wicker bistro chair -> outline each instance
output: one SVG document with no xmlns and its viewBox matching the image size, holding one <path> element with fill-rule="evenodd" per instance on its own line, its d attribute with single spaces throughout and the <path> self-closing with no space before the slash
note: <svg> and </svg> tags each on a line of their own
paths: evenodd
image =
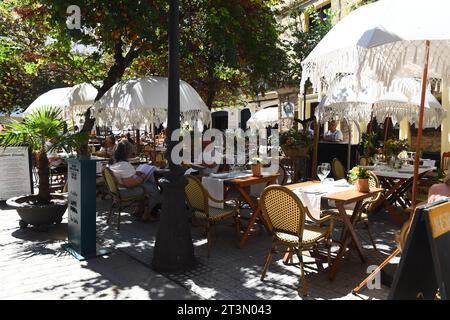
<svg viewBox="0 0 450 320">
<path fill-rule="evenodd" d="M 364 199 L 362 203 L 360 211 L 358 216 L 353 225 L 363 224 L 367 231 L 371 242 L 375 250 L 377 250 L 370 228 L 368 216 L 374 208 L 375 204 L 381 196 L 381 193 L 377 193 L 377 194 L 369 198 Z M 380 183 L 378 177 L 371 171 L 369 171 L 370 176 L 369 181 L 369 187 L 371 188 L 380 187 Z M 333 215 L 335 221 L 336 220 L 343 221 L 337 209 L 327 209 L 323 210 L 321 214 L 326 215 Z M 353 209 L 347 209 L 346 213 L 350 218 L 353 214 Z"/>
<path fill-rule="evenodd" d="M 324 217 L 319 220 L 315 219 L 303 205 L 300 199 L 290 190 L 284 187 L 277 185 L 267 186 L 261 196 L 260 204 L 264 215 L 272 230 L 272 246 L 267 257 L 261 277 L 263 281 L 270 264 L 273 253 L 276 253 L 277 247 L 280 245 L 287 247 L 287 252 L 297 254 L 300 264 L 301 278 L 300 278 L 303 295 L 307 295 L 308 289 L 304 269 L 304 264 L 302 256 L 302 251 L 309 251 L 318 249 L 322 245 L 328 248 L 328 263 L 330 263 L 331 235 L 333 228 L 333 220 L 332 216 L 328 216 Z M 306 216 L 316 224 L 305 224 Z M 325 222 L 330 222 L 327 227 L 322 226 Z"/>
<path fill-rule="evenodd" d="M 332 173 L 335 179 L 337 180 L 344 179 L 346 178 L 346 174 L 344 166 L 338 158 L 334 158 L 332 161 Z"/>
<path fill-rule="evenodd" d="M 121 212 L 124 208 L 131 207 L 137 203 L 146 201 L 148 196 L 145 194 L 145 190 L 141 187 L 134 187 L 137 188 L 142 188 L 142 192 L 134 196 L 123 197 L 121 192 L 121 188 L 117 180 L 109 168 L 105 168 L 102 172 L 103 177 L 107 188 L 107 192 L 112 198 L 112 202 L 110 210 L 107 219 L 107 223 L 109 223 L 115 207 L 118 211 L 117 230 L 120 228 Z"/>
<path fill-rule="evenodd" d="M 219 200 L 212 197 L 202 184 L 200 180 L 194 176 L 190 175 L 186 175 L 187 183 L 185 187 L 185 193 L 188 206 L 193 211 L 193 215 L 198 218 L 206 219 L 206 233 L 207 239 L 208 257 L 210 256 L 211 246 L 211 226 L 215 225 L 216 222 L 233 218 L 235 221 L 238 240 L 240 235 L 240 229 L 239 212 L 237 206 L 231 206 L 226 203 L 230 199 L 224 200 Z M 210 200 L 216 203 L 222 203 L 224 207 L 223 209 L 210 206 L 208 201 Z"/>
</svg>

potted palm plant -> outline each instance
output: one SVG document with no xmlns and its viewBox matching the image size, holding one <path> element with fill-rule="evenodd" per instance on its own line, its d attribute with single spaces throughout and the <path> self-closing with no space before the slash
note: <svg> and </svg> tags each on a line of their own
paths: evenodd
<svg viewBox="0 0 450 320">
<path fill-rule="evenodd" d="M 29 224 L 36 226 L 62 222 L 61 221 L 67 207 L 67 198 L 63 195 L 52 194 L 50 188 L 50 170 L 47 152 L 58 149 L 62 149 L 69 153 L 75 148 L 77 148 L 87 139 L 87 135 L 83 132 L 75 133 L 68 131 L 66 122 L 62 118 L 61 110 L 57 108 L 47 107 L 43 107 L 28 115 L 21 122 L 15 121 L 8 125 L 5 130 L 0 133 L 0 147 L 6 147 L 25 146 L 29 147 L 36 156 L 39 180 L 39 191 L 37 195 L 25 195 L 11 198 L 6 201 L 8 205 L 15 208 L 22 220 L 18 221 L 21 227 L 25 227 Z M 47 143 L 52 140 L 54 143 Z"/>
</svg>

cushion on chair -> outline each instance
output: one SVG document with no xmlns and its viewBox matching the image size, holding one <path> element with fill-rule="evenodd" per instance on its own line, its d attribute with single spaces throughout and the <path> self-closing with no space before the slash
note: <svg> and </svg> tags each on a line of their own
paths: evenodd
<svg viewBox="0 0 450 320">
<path fill-rule="evenodd" d="M 212 221 L 218 221 L 226 218 L 235 214 L 236 213 L 236 209 L 232 207 L 226 206 L 224 209 L 212 207 L 210 205 L 209 210 L 209 219 Z M 205 218 L 206 214 L 204 212 L 196 210 L 194 213 L 195 216 Z"/>
<path fill-rule="evenodd" d="M 328 235 L 328 228 L 324 228 L 322 227 L 305 225 L 305 228 L 303 232 L 303 243 L 313 243 Z M 275 237 L 280 241 L 294 245 L 298 245 L 298 237 L 287 233 L 279 232 L 274 232 Z"/>
</svg>

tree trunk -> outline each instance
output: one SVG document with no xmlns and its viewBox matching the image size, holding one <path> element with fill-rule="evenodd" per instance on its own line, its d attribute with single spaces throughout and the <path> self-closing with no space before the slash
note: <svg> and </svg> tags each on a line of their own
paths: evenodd
<svg viewBox="0 0 450 320">
<path fill-rule="evenodd" d="M 120 81 L 126 69 L 131 63 L 139 54 L 141 50 L 139 49 L 135 50 L 131 49 L 130 50 L 125 57 L 123 56 L 122 41 L 119 40 L 116 44 L 114 51 L 114 56 L 115 62 L 113 66 L 109 69 L 106 79 L 103 81 L 103 85 L 98 89 L 98 93 L 95 99 L 97 101 L 116 83 Z M 88 109 L 84 115 L 85 117 L 85 121 L 83 125 L 82 132 L 86 132 L 89 134 L 93 128 L 95 123 L 95 118 L 91 118 L 91 111 Z M 89 157 L 90 153 L 88 147 L 88 141 L 80 147 L 79 154 L 82 157 Z"/>
<path fill-rule="evenodd" d="M 50 174 L 49 169 L 49 161 L 45 149 L 41 149 L 41 150 L 38 154 L 38 165 L 39 185 L 38 202 L 41 204 L 49 204 L 51 199 L 50 196 L 50 187 L 49 178 Z"/>
</svg>

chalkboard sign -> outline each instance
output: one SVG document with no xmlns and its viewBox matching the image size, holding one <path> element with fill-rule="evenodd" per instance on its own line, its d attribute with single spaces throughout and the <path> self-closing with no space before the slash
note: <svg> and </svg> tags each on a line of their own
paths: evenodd
<svg viewBox="0 0 450 320">
<path fill-rule="evenodd" d="M 435 299 L 438 297 L 441 299 L 448 299 L 450 295 L 450 200 L 445 200 L 429 205 L 418 207 L 416 210 L 401 258 L 399 266 L 396 272 L 389 299 Z"/>
<path fill-rule="evenodd" d="M 68 159 L 68 243 L 62 246 L 79 260 L 83 260 L 107 253 L 110 251 L 97 248 L 96 239 L 96 161 L 92 160 Z"/>
<path fill-rule="evenodd" d="M 9 147 L 5 148 L 0 148 L 0 200 L 6 200 L 10 198 L 22 195 L 31 194 L 33 193 L 31 154 L 28 147 Z"/>
</svg>

